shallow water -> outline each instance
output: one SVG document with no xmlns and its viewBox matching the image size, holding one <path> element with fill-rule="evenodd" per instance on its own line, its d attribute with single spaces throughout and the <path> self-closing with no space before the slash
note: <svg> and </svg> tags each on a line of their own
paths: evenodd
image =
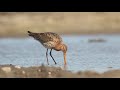
<svg viewBox="0 0 120 90">
<path fill-rule="evenodd" d="M 66 35 L 67 36 L 62 36 L 64 42 L 68 45 L 67 60 L 67 70 L 69 70 L 75 72 L 77 71 L 92 70 L 99 72 L 103 72 L 107 70 L 118 69 L 120 69 L 120 35 L 80 35 L 76 36 Z M 9 64 L 18 65 L 26 67 L 31 66 L 37 66 L 42 64 L 47 65 L 46 58 L 45 53 L 46 55 L 46 49 L 37 41 L 30 37 L 26 38 L 1 38 L 0 41 L 0 64 Z M 63 54 L 62 52 L 54 51 L 53 49 L 52 54 L 55 59 L 57 63 L 57 65 L 55 65 L 49 54 L 49 60 L 50 66 L 62 67 L 64 66 L 63 59 Z M 101 38 L 107 41 L 104 42 L 88 42 L 89 39 L 98 39 L 96 38 Z M 111 67 L 113 68 L 108 68 Z"/>
</svg>

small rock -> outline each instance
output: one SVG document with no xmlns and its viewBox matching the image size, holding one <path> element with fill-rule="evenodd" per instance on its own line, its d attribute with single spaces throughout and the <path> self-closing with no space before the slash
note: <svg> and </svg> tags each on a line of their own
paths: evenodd
<svg viewBox="0 0 120 90">
<path fill-rule="evenodd" d="M 40 72 L 41 72 L 41 69 L 37 70 Z"/>
<path fill-rule="evenodd" d="M 25 71 L 22 71 L 23 74 L 25 74 Z"/>
<path fill-rule="evenodd" d="M 22 68 L 19 66 L 15 66 L 15 68 L 20 69 Z"/>
<path fill-rule="evenodd" d="M 11 72 L 11 68 L 9 67 L 3 67 L 1 68 L 4 72 L 8 73 Z"/>
<path fill-rule="evenodd" d="M 51 75 L 51 72 L 48 72 L 49 75 Z"/>
</svg>

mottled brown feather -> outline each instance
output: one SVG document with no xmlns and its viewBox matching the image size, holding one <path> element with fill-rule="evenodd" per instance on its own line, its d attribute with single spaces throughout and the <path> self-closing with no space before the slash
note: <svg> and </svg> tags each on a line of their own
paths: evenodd
<svg viewBox="0 0 120 90">
<path fill-rule="evenodd" d="M 40 33 L 35 33 L 29 32 L 31 33 L 30 36 L 34 37 L 34 38 L 42 43 L 45 43 L 51 41 L 58 43 L 61 43 L 62 41 L 62 39 L 58 34 L 50 32 Z"/>
</svg>

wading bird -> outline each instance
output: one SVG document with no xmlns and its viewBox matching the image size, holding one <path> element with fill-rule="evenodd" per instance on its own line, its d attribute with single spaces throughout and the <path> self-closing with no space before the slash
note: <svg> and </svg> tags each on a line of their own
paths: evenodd
<svg viewBox="0 0 120 90">
<path fill-rule="evenodd" d="M 63 52 L 64 58 L 64 65 L 66 65 L 67 64 L 66 59 L 67 46 L 63 43 L 62 39 L 58 34 L 51 32 L 37 33 L 33 33 L 35 32 L 28 31 L 28 35 L 32 37 L 36 40 L 40 42 L 46 49 L 47 47 L 46 56 L 47 60 L 47 64 L 49 65 L 48 58 L 48 49 L 50 49 L 50 55 L 52 58 L 55 64 L 57 64 L 55 60 L 52 55 L 52 50 L 61 51 Z"/>
</svg>

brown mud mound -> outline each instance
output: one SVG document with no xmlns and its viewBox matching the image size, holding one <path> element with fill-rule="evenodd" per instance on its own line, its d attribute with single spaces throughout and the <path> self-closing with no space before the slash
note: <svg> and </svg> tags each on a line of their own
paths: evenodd
<svg viewBox="0 0 120 90">
<path fill-rule="evenodd" d="M 47 67 L 43 65 L 41 66 L 27 67 L 23 67 L 12 65 L 0 65 L 0 78 L 119 78 L 120 76 L 120 70 L 113 70 L 105 72 L 101 74 L 96 72 L 90 71 L 82 71 L 82 72 L 80 71 L 76 73 L 73 73 L 69 71 L 63 70 L 61 68 L 57 67 Z"/>
</svg>

